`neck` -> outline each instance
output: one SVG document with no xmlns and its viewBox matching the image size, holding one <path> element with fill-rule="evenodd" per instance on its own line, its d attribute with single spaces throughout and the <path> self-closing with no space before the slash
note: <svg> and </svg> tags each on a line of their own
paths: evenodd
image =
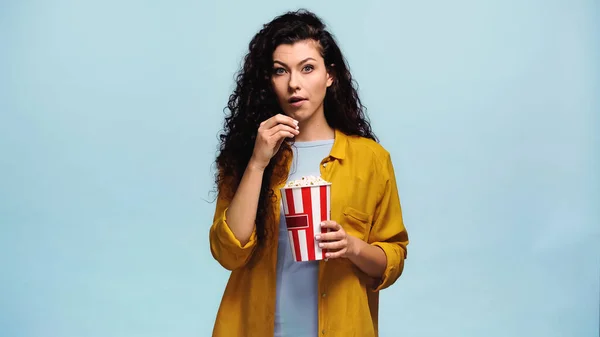
<svg viewBox="0 0 600 337">
<path fill-rule="evenodd" d="M 333 139 L 335 135 L 334 129 L 330 127 L 326 120 L 324 113 L 324 107 L 322 103 L 317 110 L 312 114 L 310 118 L 304 120 L 300 120 L 299 125 L 300 131 L 299 135 L 295 137 L 295 141 L 302 142 L 325 140 Z"/>
<path fill-rule="evenodd" d="M 334 129 L 329 126 L 323 114 L 315 114 L 314 118 L 307 120 L 299 122 L 300 131 L 299 135 L 295 137 L 295 141 L 302 142 L 311 141 L 326 140 L 333 139 L 335 135 Z"/>
</svg>

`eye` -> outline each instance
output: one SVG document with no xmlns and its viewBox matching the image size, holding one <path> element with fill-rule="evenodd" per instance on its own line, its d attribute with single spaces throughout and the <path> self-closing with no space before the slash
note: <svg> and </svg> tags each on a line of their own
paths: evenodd
<svg viewBox="0 0 600 337">
<path fill-rule="evenodd" d="M 285 73 L 285 69 L 281 67 L 278 67 L 273 69 L 273 73 L 276 75 L 281 75 Z"/>
<path fill-rule="evenodd" d="M 312 65 L 306 65 L 303 69 L 303 71 L 308 72 L 312 72 L 310 71 L 314 70 L 314 66 Z"/>
</svg>

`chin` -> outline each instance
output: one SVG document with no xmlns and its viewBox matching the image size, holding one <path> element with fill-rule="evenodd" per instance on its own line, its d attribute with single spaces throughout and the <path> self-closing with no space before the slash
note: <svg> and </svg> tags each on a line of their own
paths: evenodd
<svg viewBox="0 0 600 337">
<path fill-rule="evenodd" d="M 314 114 L 304 109 L 297 109 L 299 110 L 286 112 L 286 115 L 295 119 L 299 121 L 300 122 L 302 122 L 311 118 Z"/>
</svg>

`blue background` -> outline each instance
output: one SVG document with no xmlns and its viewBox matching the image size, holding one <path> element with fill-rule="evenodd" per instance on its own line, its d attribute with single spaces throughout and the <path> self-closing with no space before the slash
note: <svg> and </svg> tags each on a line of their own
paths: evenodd
<svg viewBox="0 0 600 337">
<path fill-rule="evenodd" d="M 380 336 L 598 336 L 600 285 L 600 8 L 598 1 L 380 1 L 353 3 L 346 1 L 0 1 L 0 335 L 4 337 L 70 336 L 209 336 L 228 273 L 210 257 L 207 234 L 214 210 L 213 177 L 218 132 L 222 124 L 224 107 L 248 43 L 263 23 L 286 10 L 305 7 L 315 11 L 329 24 L 348 60 L 377 135 L 393 156 L 410 244 L 405 273 L 395 285 L 381 293 Z"/>
</svg>

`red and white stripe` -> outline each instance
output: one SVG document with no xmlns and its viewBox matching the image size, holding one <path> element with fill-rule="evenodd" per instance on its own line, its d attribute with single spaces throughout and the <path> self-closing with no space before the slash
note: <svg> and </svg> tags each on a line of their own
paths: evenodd
<svg viewBox="0 0 600 337">
<path fill-rule="evenodd" d="M 295 187 L 282 189 L 282 200 L 288 231 L 290 243 L 295 261 L 302 261 L 321 260 L 325 258 L 326 251 L 319 248 L 314 236 L 327 231 L 321 228 L 320 222 L 330 219 L 330 185 L 321 185 L 319 186 Z"/>
</svg>

